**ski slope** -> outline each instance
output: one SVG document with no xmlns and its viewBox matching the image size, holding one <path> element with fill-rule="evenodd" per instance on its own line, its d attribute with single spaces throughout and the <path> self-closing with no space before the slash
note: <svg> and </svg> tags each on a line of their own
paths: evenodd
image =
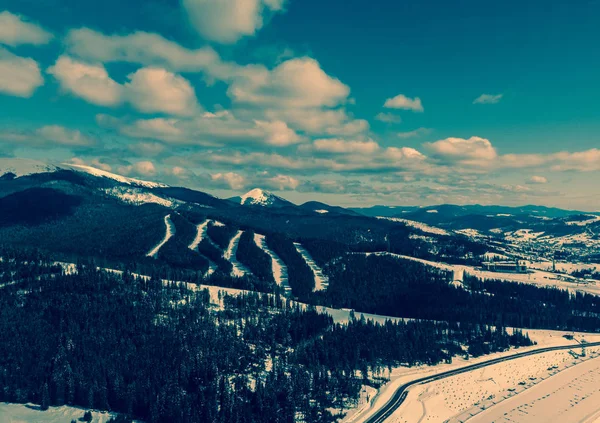
<svg viewBox="0 0 600 423">
<path fill-rule="evenodd" d="M 288 271 L 287 267 L 283 262 L 266 244 L 265 235 L 255 234 L 254 237 L 255 244 L 270 256 L 272 261 L 272 270 L 273 276 L 278 286 L 282 286 L 286 293 L 291 293 L 291 288 L 288 281 Z"/>
<path fill-rule="evenodd" d="M 206 233 L 208 224 L 209 224 L 210 220 L 206 219 L 203 223 L 197 225 L 197 232 L 196 236 L 192 242 L 188 247 L 191 251 L 198 251 L 198 246 L 203 239 L 209 239 Z M 205 276 L 209 276 L 214 273 L 217 269 L 217 265 L 211 260 L 207 257 L 203 256 L 209 263 L 209 267 L 205 275 Z"/>
<path fill-rule="evenodd" d="M 162 241 L 151 250 L 146 256 L 156 258 L 160 250 L 169 240 L 176 232 L 175 226 L 172 221 L 171 221 L 170 214 L 164 217 L 164 221 L 166 229 L 165 236 Z"/>
<path fill-rule="evenodd" d="M 18 404 L 0 403 L 0 423 L 67 423 L 71 421 L 80 421 L 86 410 L 82 408 L 69 406 L 51 407 L 45 411 L 41 411 L 37 405 L 31 404 Z M 117 413 L 91 411 L 94 423 L 107 423 L 112 417 L 116 417 Z"/>
<path fill-rule="evenodd" d="M 244 231 L 239 230 L 236 234 L 231 240 L 226 251 L 224 252 L 224 258 L 232 263 L 232 275 L 237 277 L 241 277 L 250 272 L 246 267 L 237 260 L 236 256 L 240 238 Z"/>
<path fill-rule="evenodd" d="M 318 291 L 327 290 L 329 282 L 328 278 L 324 275 L 322 271 L 310 255 L 310 253 L 299 243 L 294 243 L 296 250 L 301 254 L 303 258 L 311 269 L 314 275 L 315 282 L 315 286 L 314 291 Z"/>
</svg>

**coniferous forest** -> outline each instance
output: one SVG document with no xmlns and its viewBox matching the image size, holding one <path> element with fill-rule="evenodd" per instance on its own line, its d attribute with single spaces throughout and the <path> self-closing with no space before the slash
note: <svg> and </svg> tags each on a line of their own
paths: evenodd
<svg viewBox="0 0 600 423">
<path fill-rule="evenodd" d="M 382 325 L 353 318 L 346 324 L 334 323 L 331 317 L 274 294 L 220 295 L 212 298 L 207 290 L 196 290 L 193 285 L 98 270 L 93 263 L 79 263 L 76 272 L 67 273 L 38 254 L 5 250 L 0 264 L 2 277 L 0 303 L 0 401 L 37 403 L 43 406 L 67 404 L 120 412 L 130 417 L 153 422 L 295 422 L 299 415 L 304 422 L 333 422 L 356 401 L 361 385 L 385 379 L 387 369 L 398 365 L 435 364 L 465 353 L 461 346 L 466 344 L 472 356 L 503 350 L 511 346 L 530 345 L 531 341 L 517 331 L 509 335 L 503 328 L 418 321 L 389 321 Z"/>
</svg>

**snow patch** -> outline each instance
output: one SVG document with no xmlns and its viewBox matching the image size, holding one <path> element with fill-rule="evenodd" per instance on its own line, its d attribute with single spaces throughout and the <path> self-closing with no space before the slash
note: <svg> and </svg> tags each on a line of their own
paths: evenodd
<svg viewBox="0 0 600 423">
<path fill-rule="evenodd" d="M 174 202 L 168 199 L 160 197 L 154 194 L 135 188 L 131 188 L 119 186 L 109 189 L 105 189 L 104 192 L 109 195 L 117 198 L 126 203 L 135 205 L 150 204 L 158 204 L 168 208 L 173 207 Z"/>
<path fill-rule="evenodd" d="M 250 273 L 246 267 L 237 260 L 236 256 L 240 238 L 244 231 L 239 230 L 236 234 L 231 240 L 226 251 L 224 252 L 224 258 L 232 263 L 232 275 L 237 277 L 241 277 L 248 273 Z"/>
<path fill-rule="evenodd" d="M 323 209 L 319 209 L 321 210 L 313 210 L 317 213 L 321 214 L 325 214 L 329 212 L 330 211 Z"/>
<path fill-rule="evenodd" d="M 396 222 L 403 223 L 408 226 L 421 230 L 423 232 L 440 235 L 451 235 L 448 231 L 440 228 L 428 225 L 424 223 L 406 219 L 398 218 L 391 217 L 377 216 L 377 219 L 381 219 L 388 220 Z"/>
</svg>

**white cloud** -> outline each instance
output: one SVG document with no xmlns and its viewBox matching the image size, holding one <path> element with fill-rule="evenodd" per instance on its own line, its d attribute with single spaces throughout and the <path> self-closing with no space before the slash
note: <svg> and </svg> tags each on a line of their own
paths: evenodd
<svg viewBox="0 0 600 423">
<path fill-rule="evenodd" d="M 555 162 L 552 168 L 553 170 L 562 171 L 600 171 L 600 149 L 594 148 L 585 151 L 577 152 L 561 152 L 552 154 L 551 157 Z"/>
<path fill-rule="evenodd" d="M 401 132 L 396 133 L 396 136 L 403 139 L 416 137 L 429 134 L 433 131 L 432 130 L 428 128 L 421 127 L 411 131 Z"/>
<path fill-rule="evenodd" d="M 35 60 L 18 56 L 0 47 L 0 93 L 27 98 L 31 97 L 37 88 L 43 85 L 44 81 L 38 64 Z"/>
<path fill-rule="evenodd" d="M 546 178 L 547 177 L 534 175 L 529 178 L 528 183 L 535 184 L 546 184 L 548 183 L 548 179 Z"/>
<path fill-rule="evenodd" d="M 443 161 L 456 162 L 479 166 L 485 166 L 491 161 L 497 158 L 497 152 L 489 140 L 475 136 L 468 139 L 456 138 L 449 138 L 430 143 L 425 143 L 424 146 L 431 151 L 434 156 Z"/>
<path fill-rule="evenodd" d="M 387 123 L 401 123 L 403 119 L 399 116 L 393 113 L 389 113 L 379 112 L 375 117 L 376 120 Z"/>
<path fill-rule="evenodd" d="M 155 166 L 153 162 L 149 161 L 141 161 L 130 165 L 124 166 L 120 166 L 118 169 L 118 173 L 127 176 L 132 174 L 140 176 L 148 177 L 156 175 L 157 171 Z"/>
<path fill-rule="evenodd" d="M 3 141 L 8 142 L 16 146 L 21 146 L 26 145 L 44 148 L 63 147 L 88 147 L 96 144 L 97 142 L 95 138 L 85 135 L 80 130 L 74 130 L 58 125 L 47 125 L 32 130 L 18 131 L 7 131 L 0 133 L 0 137 Z"/>
<path fill-rule="evenodd" d="M 370 139 L 365 141 L 359 140 L 347 140 L 336 138 L 331 138 L 329 139 L 318 139 L 314 141 L 311 147 L 312 150 L 317 152 L 336 153 L 347 153 L 370 154 L 376 152 L 380 147 L 376 142 Z"/>
<path fill-rule="evenodd" d="M 124 85 L 126 98 L 136 109 L 142 112 L 149 113 L 157 112 L 175 115 L 192 115 L 198 112 L 199 108 L 194 89 L 190 83 L 184 78 L 160 68 L 156 68 L 147 67 L 138 70 L 127 77 L 131 80 Z"/>
<path fill-rule="evenodd" d="M 48 73 L 54 76 L 59 83 L 63 91 L 73 94 L 93 104 L 107 106 L 114 106 L 122 103 L 122 87 L 109 76 L 105 68 L 99 64 L 95 65 L 89 64 L 75 60 L 67 56 L 60 56 L 54 66 L 48 68 Z"/>
<path fill-rule="evenodd" d="M 280 174 L 266 179 L 261 182 L 261 185 L 265 187 L 265 188 L 282 191 L 287 190 L 295 190 L 300 186 L 301 182 L 297 178 L 287 175 Z"/>
<path fill-rule="evenodd" d="M 473 102 L 473 104 L 495 104 L 499 103 L 503 96 L 503 94 L 492 95 L 488 94 L 483 94 L 476 98 Z"/>
<path fill-rule="evenodd" d="M 41 27 L 25 20 L 20 16 L 19 16 L 6 11 L 0 13 L 0 44 L 14 46 L 26 44 L 37 45 L 47 44 L 52 38 L 52 34 L 45 30 Z"/>
<path fill-rule="evenodd" d="M 48 69 L 48 73 L 54 76 L 60 84 L 62 90 L 79 97 L 93 104 L 104 106 L 115 106 L 128 102 L 139 111 L 146 113 L 162 113 L 176 115 L 192 115 L 198 112 L 199 108 L 194 89 L 186 79 L 163 69 L 150 67 L 142 68 L 129 75 L 129 82 L 122 85 L 113 80 L 102 64 L 90 64 L 73 59 L 67 56 L 61 56 L 54 65 Z"/>
<path fill-rule="evenodd" d="M 183 5 L 189 15 L 190 21 L 196 30 L 206 39 L 223 43 L 233 43 L 245 36 L 252 36 L 261 28 L 269 14 L 283 11 L 284 1 L 280 0 L 182 0 Z"/>
<path fill-rule="evenodd" d="M 402 94 L 400 94 L 392 98 L 387 99 L 384 105 L 385 108 L 400 109 L 407 110 L 411 110 L 415 112 L 423 112 L 424 110 L 421 101 L 419 97 L 412 99 Z"/>
<path fill-rule="evenodd" d="M 268 107 L 303 108 L 334 107 L 345 102 L 349 95 L 351 89 L 339 80 L 328 75 L 324 72 L 317 61 L 311 58 L 306 57 L 287 60 L 270 71 L 262 67 L 256 67 L 233 81 L 228 90 L 228 94 L 234 102 L 249 105 Z"/>
<path fill-rule="evenodd" d="M 213 182 L 221 184 L 233 190 L 239 190 L 243 189 L 246 185 L 246 179 L 242 175 L 232 172 L 228 172 L 224 173 L 217 173 L 210 175 Z"/>
<path fill-rule="evenodd" d="M 179 145 L 214 146 L 221 146 L 231 144 L 259 144 L 281 147 L 298 143 L 303 140 L 296 132 L 289 128 L 285 122 L 277 121 L 241 120 L 228 110 L 215 113 L 205 113 L 191 119 L 164 118 L 140 119 L 130 122 L 123 121 L 104 115 L 98 115 L 97 120 L 102 126 L 114 129 L 127 136 L 138 138 L 148 138 Z"/>
</svg>

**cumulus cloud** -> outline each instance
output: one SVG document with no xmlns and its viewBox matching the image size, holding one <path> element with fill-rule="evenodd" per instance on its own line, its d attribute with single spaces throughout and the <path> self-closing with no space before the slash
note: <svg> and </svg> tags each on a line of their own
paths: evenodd
<svg viewBox="0 0 600 423">
<path fill-rule="evenodd" d="M 556 153 L 551 156 L 554 162 L 552 169 L 558 171 L 600 171 L 600 149 L 595 148 L 584 151 L 578 152 L 562 152 Z"/>
<path fill-rule="evenodd" d="M 22 17 L 11 13 L 6 10 L 0 14 L 0 44 L 12 46 L 25 45 L 23 44 L 40 45 L 47 44 L 52 38 L 52 34 L 47 31 L 40 26 L 33 23 L 29 22 Z"/>
<path fill-rule="evenodd" d="M 71 129 L 58 125 L 47 125 L 31 130 L 11 131 L 7 131 L 0 133 L 0 139 L 10 143 L 16 146 L 31 146 L 47 148 L 58 147 L 70 147 L 74 148 L 81 147 L 87 147 L 95 145 L 97 141 L 95 138 L 84 134 L 80 131 Z"/>
<path fill-rule="evenodd" d="M 48 73 L 54 76 L 59 83 L 62 90 L 81 98 L 93 104 L 104 106 L 116 106 L 126 102 L 130 103 L 135 109 L 145 113 L 161 113 L 177 115 L 191 115 L 196 113 L 199 109 L 194 89 L 186 79 L 163 69 L 150 67 L 142 68 L 127 76 L 130 81 L 122 85 L 113 80 L 102 64 L 91 64 L 73 59 L 68 56 L 61 56 L 54 65 L 48 69 Z"/>
<path fill-rule="evenodd" d="M 148 138 L 176 145 L 205 146 L 222 146 L 232 144 L 242 144 L 267 145 L 281 147 L 299 143 L 303 140 L 296 132 L 289 128 L 285 122 L 277 121 L 242 120 L 237 118 L 231 111 L 222 111 L 215 113 L 206 112 L 191 119 L 161 118 L 140 119 L 129 122 L 104 115 L 97 116 L 98 123 L 107 128 L 111 128 L 125 135 L 136 138 Z"/>
<path fill-rule="evenodd" d="M 196 30 L 206 39 L 223 43 L 233 43 L 245 36 L 252 36 L 264 25 L 264 21 L 273 13 L 282 12 L 284 8 L 284 0 L 183 0 L 183 5 L 189 16 L 190 21 Z"/>
<path fill-rule="evenodd" d="M 38 64 L 35 60 L 18 56 L 0 47 L 0 93 L 26 98 L 31 97 L 37 88 L 43 85 L 44 81 Z"/>
<path fill-rule="evenodd" d="M 153 162 L 149 161 L 140 161 L 138 162 L 124 166 L 120 166 L 117 170 L 120 174 L 128 176 L 133 174 L 139 176 L 149 177 L 157 174 L 157 170 Z"/>
<path fill-rule="evenodd" d="M 534 175 L 529 178 L 528 183 L 533 184 L 546 184 L 548 183 L 548 179 L 546 177 L 542 176 Z"/>
<path fill-rule="evenodd" d="M 235 79 L 228 89 L 228 94 L 234 102 L 258 106 L 269 107 L 304 108 L 317 107 L 334 107 L 346 101 L 350 92 L 350 88 L 337 79 L 330 76 L 324 72 L 317 61 L 311 58 L 306 57 L 287 60 L 270 71 L 265 68 L 257 67 L 250 72 Z"/>
<path fill-rule="evenodd" d="M 495 104 L 499 103 L 503 96 L 503 94 L 492 95 L 488 94 L 482 94 L 473 101 L 473 104 Z"/>
<path fill-rule="evenodd" d="M 192 115 L 196 113 L 199 107 L 194 89 L 187 79 L 160 68 L 147 67 L 138 70 L 127 77 L 131 80 L 124 85 L 126 98 L 137 110 L 147 113 L 152 113 L 157 112 L 175 115 Z"/>
<path fill-rule="evenodd" d="M 296 190 L 301 183 L 297 178 L 288 175 L 278 174 L 278 175 L 264 179 L 260 185 L 268 189 L 283 191 L 292 190 Z"/>
<path fill-rule="evenodd" d="M 211 179 L 217 186 L 221 185 L 223 187 L 228 188 L 234 190 L 241 190 L 247 186 L 247 182 L 245 178 L 241 175 L 237 173 L 233 172 L 228 172 L 224 173 L 217 173 L 210 175 Z"/>
<path fill-rule="evenodd" d="M 491 161 L 497 158 L 497 152 L 489 140 L 479 137 L 474 136 L 468 139 L 456 138 L 448 138 L 431 143 L 425 143 L 424 146 L 438 159 L 445 162 L 461 162 L 459 163 L 481 166 L 485 166 Z"/>
<path fill-rule="evenodd" d="M 402 94 L 400 94 L 392 98 L 387 99 L 383 107 L 387 108 L 409 110 L 416 112 L 422 112 L 424 111 L 421 100 L 418 96 L 412 99 Z"/>
<path fill-rule="evenodd" d="M 104 66 L 97 64 L 89 64 L 75 60 L 67 56 L 60 56 L 53 67 L 48 68 L 48 73 L 52 75 L 59 83 L 62 90 L 72 94 L 96 105 L 109 106 L 114 106 L 122 103 L 122 87 L 109 76 Z"/>
<path fill-rule="evenodd" d="M 370 154 L 375 152 L 380 148 L 377 142 L 370 139 L 366 140 L 348 140 L 336 138 L 331 138 L 327 139 L 316 139 L 309 147 L 308 145 L 300 147 L 305 147 L 304 150 L 309 151 L 332 153 L 349 153 Z"/>
</svg>

